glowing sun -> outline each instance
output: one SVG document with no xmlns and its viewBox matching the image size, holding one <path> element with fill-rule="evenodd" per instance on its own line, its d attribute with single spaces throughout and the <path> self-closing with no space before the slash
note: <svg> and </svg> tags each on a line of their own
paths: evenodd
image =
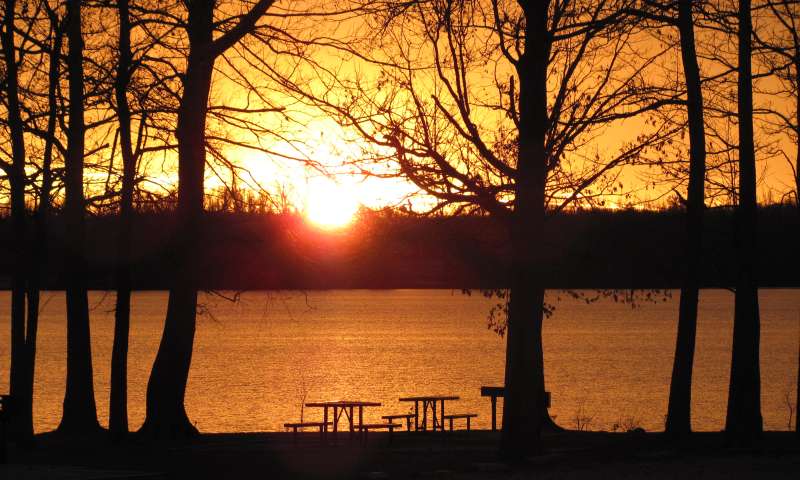
<svg viewBox="0 0 800 480">
<path fill-rule="evenodd" d="M 328 229 L 336 229 L 343 228 L 351 224 L 354 220 L 360 205 L 348 187 L 334 183 L 331 179 L 324 178 L 309 183 L 305 201 L 304 215 L 309 222 L 321 228 Z"/>
</svg>

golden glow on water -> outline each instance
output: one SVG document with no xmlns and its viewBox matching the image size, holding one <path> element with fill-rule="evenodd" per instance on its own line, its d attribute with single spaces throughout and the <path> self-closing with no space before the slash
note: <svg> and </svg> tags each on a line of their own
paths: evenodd
<svg viewBox="0 0 800 480">
<path fill-rule="evenodd" d="M 397 400 L 403 396 L 450 393 L 462 399 L 447 406 L 449 412 L 477 412 L 476 428 L 489 428 L 489 400 L 480 396 L 480 385 L 502 385 L 505 341 L 486 328 L 487 301 L 481 295 L 466 296 L 447 290 L 414 290 L 352 291 L 248 292 L 238 304 L 202 294 L 199 302 L 214 315 L 199 317 L 186 401 L 189 417 L 204 432 L 281 430 L 283 422 L 299 419 L 302 401 L 353 399 L 382 402 L 382 406 L 365 410 L 367 421 L 380 421 L 380 415 L 406 412 L 410 406 Z M 570 299 L 547 298 L 558 305 L 554 316 L 546 320 L 544 334 L 546 385 L 554 397 L 551 412 L 564 427 L 574 428 L 576 412 L 592 417 L 591 430 L 607 429 L 631 416 L 647 430 L 663 429 L 674 345 L 678 295 L 665 302 L 636 308 L 606 300 L 589 305 Z M 720 430 L 724 424 L 730 361 L 733 295 L 726 291 L 702 291 L 699 317 L 693 399 L 693 427 L 698 430 Z M 795 392 L 800 297 L 797 290 L 763 290 L 761 294 L 762 332 L 762 405 L 765 429 L 786 429 L 786 392 Z M 60 420 L 65 378 L 65 329 L 63 292 L 47 292 L 44 296 L 38 343 L 34 413 L 37 432 L 54 429 Z M 136 292 L 133 297 L 129 367 L 129 403 L 131 428 L 138 428 L 144 419 L 146 383 L 160 339 L 166 307 L 165 292 Z M 100 422 L 107 425 L 110 360 L 113 332 L 113 293 L 91 292 L 90 299 L 95 394 Z M 0 291 L 0 391 L 8 391 L 9 293 Z M 307 408 L 303 413 L 306 420 L 321 418 L 319 409 Z"/>
</svg>

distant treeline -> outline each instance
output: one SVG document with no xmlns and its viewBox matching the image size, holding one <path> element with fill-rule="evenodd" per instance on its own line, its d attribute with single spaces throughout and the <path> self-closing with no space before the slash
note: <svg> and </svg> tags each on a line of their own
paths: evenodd
<svg viewBox="0 0 800 480">
<path fill-rule="evenodd" d="M 206 213 L 199 241 L 203 255 L 196 259 L 203 287 L 211 289 L 454 288 L 505 286 L 510 255 L 507 233 L 491 218 L 470 216 L 418 218 L 378 214 L 364 215 L 356 225 L 342 232 L 325 232 L 307 224 L 300 216 L 290 214 L 236 213 Z M 547 237 L 546 265 L 542 265 L 551 288 L 654 288 L 679 287 L 684 215 L 678 210 L 661 212 L 621 211 L 591 211 L 560 215 L 550 219 L 553 234 Z M 763 287 L 800 287 L 800 251 L 795 243 L 800 229 L 796 209 L 776 206 L 759 210 L 759 281 Z M 175 251 L 169 243 L 177 224 L 173 213 L 148 213 L 135 216 L 133 282 L 135 289 L 167 289 Z M 709 210 L 704 239 L 704 269 L 701 283 L 707 287 L 731 287 L 735 279 L 733 214 L 730 209 Z M 118 216 L 108 215 L 88 219 L 87 243 L 90 288 L 112 289 Z M 64 222 L 56 215 L 49 233 L 49 259 L 62 259 Z M 61 262 L 51 260 L 46 269 L 46 288 L 63 289 L 67 281 Z M 0 287 L 9 289 L 11 257 L 4 255 L 0 261 Z M 8 219 L 0 219 L 0 247 L 9 252 L 11 239 Z"/>
</svg>

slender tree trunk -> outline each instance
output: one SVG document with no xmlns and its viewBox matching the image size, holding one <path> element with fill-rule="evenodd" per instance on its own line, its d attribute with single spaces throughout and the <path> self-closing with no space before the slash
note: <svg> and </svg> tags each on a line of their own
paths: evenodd
<svg viewBox="0 0 800 480">
<path fill-rule="evenodd" d="M 28 311 L 28 323 L 26 335 L 26 352 L 28 356 L 24 382 L 25 398 L 31 400 L 23 406 L 24 411 L 19 414 L 30 420 L 31 432 L 33 428 L 32 401 L 33 397 L 35 373 L 36 343 L 37 339 L 41 281 L 45 273 L 44 267 L 47 263 L 47 228 L 51 203 L 50 197 L 53 183 L 52 165 L 53 139 L 55 132 L 58 107 L 56 93 L 59 80 L 59 71 L 63 34 L 59 19 L 51 12 L 51 30 L 53 34 L 49 63 L 48 108 L 48 120 L 46 130 L 46 137 L 42 165 L 42 181 L 38 208 L 36 213 L 34 238 L 30 253 L 30 272 L 27 291 Z"/>
<path fill-rule="evenodd" d="M 212 42 L 213 2 L 194 2 L 189 5 L 189 38 L 190 46 L 176 133 L 179 146 L 179 191 L 178 214 L 181 224 L 174 246 L 175 274 L 169 296 L 167 315 L 164 330 L 147 389 L 147 411 L 143 430 L 152 436 L 196 434 L 197 430 L 190 422 L 185 411 L 184 400 L 192 354 L 192 347 L 196 324 L 197 274 L 194 265 L 201 253 L 197 250 L 197 239 L 203 211 L 206 115 L 212 75 L 214 58 L 208 53 Z"/>
<path fill-rule="evenodd" d="M 2 39 L 2 47 L 5 60 L 5 82 L 8 111 L 8 124 L 11 142 L 12 162 L 8 175 L 10 182 L 11 222 L 13 231 L 14 259 L 12 275 L 10 392 L 13 404 L 11 408 L 22 413 L 18 416 L 14 415 L 12 429 L 14 435 L 21 438 L 29 438 L 33 436 L 32 419 L 24 414 L 32 400 L 26 394 L 25 382 L 28 356 L 25 339 L 26 331 L 26 317 L 27 251 L 25 197 L 26 174 L 25 170 L 26 156 L 24 140 L 24 129 L 19 98 L 18 71 L 14 29 L 14 21 L 16 17 L 16 0 L 5 0 Z"/>
<path fill-rule="evenodd" d="M 546 163 L 544 143 L 547 126 L 546 80 L 549 45 L 547 33 L 548 1 L 526 3 L 524 7 L 526 18 L 525 52 L 521 57 L 517 69 L 520 80 L 519 101 L 519 147 L 517 171 L 515 208 L 511 220 L 511 237 L 513 262 L 509 305 L 505 381 L 505 397 L 501 443 L 501 453 L 508 458 L 517 459 L 540 450 L 540 435 L 546 413 L 544 393 L 544 372 L 542 338 L 543 305 L 545 289 L 540 264 L 542 241 L 544 236 Z"/>
<path fill-rule="evenodd" d="M 795 95 L 796 108 L 795 115 L 795 133 L 797 142 L 796 146 L 795 169 L 795 199 L 796 211 L 800 217 L 800 90 Z M 795 408 L 795 432 L 797 437 L 800 438 L 800 419 L 797 418 L 800 416 L 800 342 L 799 340 L 798 351 L 798 372 Z M 796 44 L 795 55 L 796 60 L 794 65 L 796 81 L 795 85 L 800 87 L 800 56 L 800 45 Z"/>
<path fill-rule="evenodd" d="M 84 245 L 85 229 L 85 201 L 83 189 L 84 153 L 84 142 L 85 130 L 83 104 L 83 45 L 81 23 L 81 0 L 68 0 L 67 5 L 68 73 L 69 79 L 69 120 L 67 136 L 68 145 L 65 160 L 65 199 L 64 212 L 66 228 L 65 270 L 68 276 L 66 291 L 67 315 L 67 377 L 62 419 L 58 430 L 67 433 L 91 433 L 99 430 L 93 386 L 91 349 Z"/>
<path fill-rule="evenodd" d="M 130 24 L 127 0 L 118 0 L 119 28 L 119 56 L 115 86 L 115 94 L 119 124 L 121 150 L 123 165 L 122 192 L 121 191 L 116 277 L 117 291 L 113 348 L 112 353 L 109 422 L 109 429 L 113 438 L 118 438 L 128 433 L 127 391 L 127 363 L 129 336 L 131 290 L 130 258 L 133 210 L 133 193 L 136 167 L 133 153 L 131 135 L 131 116 L 127 99 L 127 89 L 130 81 L 132 58 L 130 43 Z"/>
<path fill-rule="evenodd" d="M 687 107 L 690 148 L 690 173 L 688 191 L 685 271 L 680 297 L 678 330 L 670 390 L 666 430 L 670 434 L 681 436 L 691 432 L 691 406 L 692 374 L 695 344 L 703 237 L 705 159 L 706 155 L 703 104 L 700 75 L 695 46 L 692 12 L 692 0 L 679 0 L 678 26 L 680 34 L 682 60 L 687 91 Z"/>
<path fill-rule="evenodd" d="M 735 231 L 739 268 L 735 297 L 735 307 L 732 360 L 726 426 L 726 435 L 729 443 L 743 445 L 750 444 L 760 436 L 763 427 L 760 403 L 760 378 L 759 357 L 760 325 L 757 283 L 755 275 L 757 214 L 756 195 L 756 178 L 753 125 L 751 53 L 752 26 L 750 0 L 739 0 L 739 48 L 738 52 L 739 69 L 738 92 L 739 152 L 739 201 L 736 213 L 736 227 Z"/>
</svg>

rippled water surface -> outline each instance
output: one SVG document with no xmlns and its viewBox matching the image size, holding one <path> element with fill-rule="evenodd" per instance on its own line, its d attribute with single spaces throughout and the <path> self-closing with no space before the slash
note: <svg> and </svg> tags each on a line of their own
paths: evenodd
<svg viewBox="0 0 800 480">
<path fill-rule="evenodd" d="M 236 303 L 203 293 L 186 402 L 189 415 L 201 430 L 210 432 L 280 430 L 283 422 L 300 418 L 302 401 L 357 399 L 383 402 L 383 407 L 366 409 L 366 417 L 378 421 L 381 414 L 406 412 L 410 406 L 396 401 L 399 397 L 417 394 L 454 394 L 462 399 L 447 406 L 449 412 L 477 412 L 477 427 L 489 426 L 489 399 L 480 397 L 479 386 L 503 384 L 504 340 L 487 328 L 486 316 L 492 302 L 479 295 L 467 296 L 447 290 L 342 291 L 248 292 Z M 605 299 L 590 304 L 553 291 L 547 299 L 557 307 L 553 316 L 545 321 L 546 386 L 552 393 L 552 413 L 559 424 L 574 428 L 576 415 L 591 419 L 589 429 L 610 429 L 614 423 L 638 423 L 648 430 L 663 428 L 676 327 L 678 295 L 634 307 Z M 793 403 L 797 376 L 800 299 L 799 290 L 762 290 L 761 295 L 762 329 L 762 400 L 766 429 L 786 429 L 788 415 L 787 398 Z M 693 423 L 695 430 L 717 430 L 723 427 L 726 406 L 732 326 L 733 295 L 728 291 L 702 291 L 696 356 Z M 58 426 L 64 389 L 66 343 L 63 292 L 46 292 L 39 334 L 34 415 L 39 432 Z M 143 422 L 146 383 L 161 334 L 167 299 L 165 292 L 141 292 L 134 294 L 129 367 L 129 404 L 132 429 Z M 92 341 L 97 404 L 101 423 L 107 424 L 110 359 L 113 330 L 114 293 L 90 293 Z M 7 391 L 9 351 L 9 293 L 0 291 L 0 390 Z M 319 410 L 307 408 L 303 414 L 307 420 L 322 416 Z"/>
</svg>

